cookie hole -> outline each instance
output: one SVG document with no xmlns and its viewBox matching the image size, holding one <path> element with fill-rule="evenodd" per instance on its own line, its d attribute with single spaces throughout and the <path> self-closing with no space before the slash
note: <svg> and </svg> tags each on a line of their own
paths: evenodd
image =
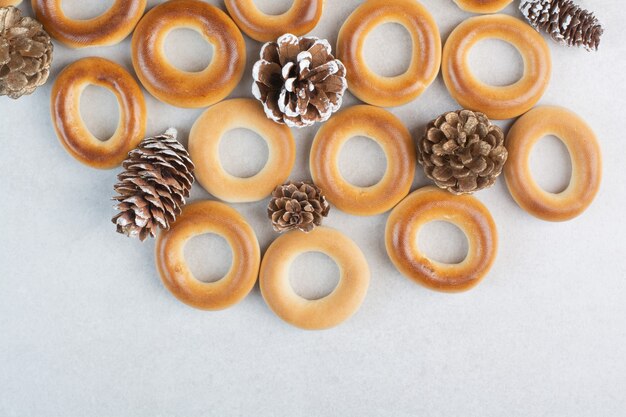
<svg viewBox="0 0 626 417">
<path fill-rule="evenodd" d="M 317 300 L 325 297 L 332 293 L 339 283 L 339 277 L 340 273 L 337 264 L 330 257 L 323 253 L 319 252 L 306 252 L 296 257 L 289 268 L 290 284 L 295 293 L 301 297 L 310 300 Z"/>
<path fill-rule="evenodd" d="M 400 75 L 406 72 L 409 68 L 412 56 L 411 49 L 406 48 L 412 48 L 412 39 L 410 34 L 404 26 L 397 23 L 385 23 L 374 28 L 365 39 L 363 49 L 363 56 L 369 68 L 377 74 L 384 77 L 392 77 Z"/>
<path fill-rule="evenodd" d="M 518 50 L 510 43 L 497 39 L 486 39 L 478 42 L 470 51 L 469 56 L 469 64 L 474 75 L 483 83 L 493 86 L 508 86 L 514 84 L 523 77 L 524 69 L 524 61 Z"/>
<path fill-rule="evenodd" d="M 467 238 L 463 231 L 454 224 L 444 221 L 433 221 L 424 225 L 420 230 L 418 236 L 418 245 L 419 249 L 425 256 L 434 261 L 446 264 L 457 264 L 463 262 L 468 255 L 469 245 Z"/>
<path fill-rule="evenodd" d="M 171 31 L 166 37 L 164 41 L 164 51 L 168 60 L 173 66 L 182 71 L 191 72 L 200 72 L 206 69 L 209 65 L 212 59 L 214 52 L 214 47 L 196 30 L 185 28 L 178 28 Z"/>
<path fill-rule="evenodd" d="M 261 12 L 268 15 L 280 15 L 286 13 L 292 6 L 295 0 L 253 0 L 254 3 Z"/>
<path fill-rule="evenodd" d="M 104 87 L 89 85 L 83 91 L 80 98 L 80 111 L 81 117 L 87 128 L 95 137 L 101 141 L 109 140 L 113 135 L 118 127 L 120 118 L 118 101 L 114 93 Z"/>
<path fill-rule="evenodd" d="M 539 140 L 532 149 L 530 159 L 530 165 L 532 176 L 540 187 L 547 192 L 552 193 L 561 193 L 569 186 L 572 175 L 572 164 L 571 157 L 566 146 L 558 137 L 550 135 Z"/>
<path fill-rule="evenodd" d="M 222 237 L 216 234 L 210 233 L 195 236 L 186 243 L 184 249 L 184 256 L 188 266 L 194 277 L 200 281 L 208 283 L 221 280 L 228 272 L 232 265 L 232 251 L 226 240 Z"/>
<path fill-rule="evenodd" d="M 69 18 L 75 20 L 88 20 L 99 16 L 107 12 L 113 5 L 115 0 L 63 0 L 61 3 L 61 11 Z"/>
<path fill-rule="evenodd" d="M 360 187 L 368 187 L 377 184 L 383 177 L 387 168 L 387 160 L 383 150 L 377 142 L 367 137 L 357 136 L 348 140 L 342 148 L 339 157 L 339 166 L 341 174 L 345 180 L 354 185 Z"/>
<path fill-rule="evenodd" d="M 253 176 L 263 169 L 268 160 L 269 154 L 269 150 L 266 141 L 256 133 L 248 129 L 239 128 L 228 131 L 223 137 L 220 143 L 219 148 L 220 159 L 223 167 L 229 174 L 241 178 L 248 178 Z"/>
</svg>

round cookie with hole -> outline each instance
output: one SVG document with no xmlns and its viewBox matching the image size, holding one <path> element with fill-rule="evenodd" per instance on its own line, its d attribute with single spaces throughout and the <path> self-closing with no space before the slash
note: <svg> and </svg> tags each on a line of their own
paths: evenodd
<svg viewBox="0 0 626 417">
<path fill-rule="evenodd" d="M 432 186 L 428 186 L 415 191 L 394 208 L 387 221 L 385 233 L 385 243 L 388 255 L 392 262 L 401 273 L 410 279 L 430 289 L 445 292 L 457 292 L 466 291 L 476 286 L 488 273 L 496 259 L 498 240 L 496 225 L 488 209 L 473 196 L 465 195 L 457 196 Z M 442 263 L 429 258 L 423 253 L 418 244 L 419 230 L 426 224 L 434 221 L 445 221 L 454 224 L 465 234 L 468 244 L 467 256 L 459 263 Z"/>
<path fill-rule="evenodd" d="M 258 201 L 270 195 L 274 188 L 286 181 L 294 165 L 296 148 L 294 139 L 290 129 L 285 125 L 275 123 L 266 117 L 262 105 L 254 99 L 231 99 L 219 103 L 206 110 L 194 123 L 189 136 L 189 153 L 196 167 L 195 174 L 198 181 L 209 193 L 222 200 L 233 203 Z M 220 144 L 225 134 L 236 129 L 248 129 L 259 135 L 266 143 L 269 150 L 268 160 L 259 172 L 247 178 L 237 177 L 227 172 L 220 158 Z"/>
</svg>

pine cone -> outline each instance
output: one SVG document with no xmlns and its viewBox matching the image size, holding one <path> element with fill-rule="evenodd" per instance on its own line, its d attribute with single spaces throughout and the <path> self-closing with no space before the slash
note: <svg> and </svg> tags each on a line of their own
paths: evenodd
<svg viewBox="0 0 626 417">
<path fill-rule="evenodd" d="M 149 236 L 155 237 L 157 227 L 167 230 L 180 213 L 194 181 L 193 172 L 194 166 L 187 151 L 176 139 L 177 133 L 175 129 L 168 129 L 163 135 L 144 139 L 135 150 L 131 151 L 123 164 L 124 171 L 117 176 L 119 181 L 114 188 L 119 195 L 112 199 L 119 201 L 115 208 L 120 211 L 111 221 L 117 225 L 117 231 L 130 237 L 138 236 L 142 242 Z"/>
<path fill-rule="evenodd" d="M 291 127 L 302 127 L 325 121 L 340 108 L 344 92 L 347 87 L 346 70 L 343 64 L 331 54 L 331 45 L 325 40 L 312 37 L 298 37 L 286 33 L 275 42 L 266 43 L 261 49 L 260 58 L 253 67 L 253 94 L 263 105 L 268 118 Z"/>
<path fill-rule="evenodd" d="M 544 31 L 550 35 L 552 39 L 561 44 L 571 46 L 582 46 L 589 51 L 597 50 L 604 30 L 594 14 L 576 5 L 570 0 L 522 0 L 519 7 L 524 16 L 535 29 Z"/>
<path fill-rule="evenodd" d="M 504 133 L 498 126 L 492 125 L 488 118 L 482 113 L 465 110 L 446 113 L 429 123 L 426 133 L 418 142 L 418 161 L 423 166 L 426 176 L 434 181 L 441 188 L 446 189 L 454 194 L 463 194 L 470 193 L 492 186 L 500 174 L 507 159 L 508 153 L 504 145 Z"/>
<path fill-rule="evenodd" d="M 14 99 L 33 93 L 36 88 L 44 84 L 47 80 L 52 59 L 53 45 L 49 36 L 38 21 L 30 17 L 22 17 L 21 11 L 13 6 L 0 8 L 0 96 L 6 95 Z"/>
<path fill-rule="evenodd" d="M 274 230 L 278 232 L 283 232 L 295 229 L 299 229 L 305 232 L 309 232 L 317 226 L 320 226 L 324 217 L 328 215 L 330 207 L 323 193 L 316 185 L 306 182 L 291 182 L 277 186 L 272 194 L 272 198 L 268 206 L 268 215 L 272 222 Z"/>
</svg>

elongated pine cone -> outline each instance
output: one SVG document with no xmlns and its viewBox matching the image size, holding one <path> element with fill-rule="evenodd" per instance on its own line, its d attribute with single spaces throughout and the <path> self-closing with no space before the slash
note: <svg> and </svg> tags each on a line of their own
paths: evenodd
<svg viewBox="0 0 626 417">
<path fill-rule="evenodd" d="M 590 51 L 594 51 L 598 49 L 604 30 L 594 14 L 574 4 L 572 0 L 522 0 L 519 7 L 524 16 L 535 29 L 544 31 L 550 35 L 552 39 L 561 44 L 571 46 L 581 46 Z"/>
<path fill-rule="evenodd" d="M 347 87 L 346 70 L 343 64 L 333 56 L 330 44 L 325 40 L 312 37 L 298 37 L 286 33 L 276 41 L 267 43 L 262 47 L 259 61 L 254 65 L 253 72 L 254 81 L 252 90 L 253 94 L 263 105 L 268 118 L 291 127 L 302 127 L 325 121 L 340 108 L 344 92 Z"/>
<path fill-rule="evenodd" d="M 504 133 L 498 126 L 492 125 L 489 119 L 482 113 L 465 110 L 460 110 L 446 113 L 429 123 L 426 133 L 418 142 L 418 161 L 423 166 L 426 176 L 434 181 L 440 188 L 444 188 L 454 194 L 467 194 L 492 186 L 500 174 L 507 159 L 508 153 L 504 145 Z"/>
<path fill-rule="evenodd" d="M 323 193 L 316 185 L 306 182 L 289 182 L 285 184 L 277 186 L 272 194 L 272 198 L 268 206 L 268 215 L 272 222 L 274 230 L 278 232 L 283 232 L 296 229 L 306 232 L 313 230 L 316 226 L 320 226 L 324 217 L 328 215 L 330 207 Z"/>
<path fill-rule="evenodd" d="M 142 242 L 149 236 L 155 237 L 157 228 L 168 230 L 171 224 L 181 212 L 194 180 L 193 174 L 194 165 L 182 144 L 176 139 L 177 133 L 175 129 L 168 129 L 164 134 L 144 139 L 135 150 L 131 151 L 123 164 L 124 171 L 117 176 L 119 181 L 114 188 L 119 195 L 112 199 L 119 201 L 115 208 L 121 212 L 111 219 L 117 226 L 117 231 L 130 237 L 138 237 Z"/>
<path fill-rule="evenodd" d="M 45 83 L 49 76 L 49 69 L 52 61 L 53 45 L 49 36 L 38 21 L 30 17 L 23 17 L 20 10 L 12 6 L 0 8 L 0 96 L 7 96 L 14 99 L 33 93 L 37 88 Z"/>
</svg>

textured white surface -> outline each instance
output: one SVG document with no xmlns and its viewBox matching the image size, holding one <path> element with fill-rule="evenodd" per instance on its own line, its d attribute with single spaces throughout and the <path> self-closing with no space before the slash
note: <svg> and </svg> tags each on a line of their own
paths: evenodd
<svg viewBox="0 0 626 417">
<path fill-rule="evenodd" d="M 325 224 L 340 229 L 357 242 L 368 257 L 372 271 L 370 291 L 359 313 L 338 328 L 322 332 L 304 332 L 289 326 L 270 313 L 256 288 L 241 304 L 223 312 L 196 311 L 176 301 L 160 283 L 153 261 L 154 241 L 143 244 L 116 234 L 110 221 L 112 188 L 117 171 L 96 171 L 81 165 L 65 153 L 54 135 L 49 116 L 50 83 L 35 94 L 15 102 L 0 97 L 0 388 L 0 416 L 397 416 L 626 416 L 626 262 L 623 112 L 626 107 L 624 7 L 619 0 L 579 1 L 595 11 L 607 29 L 599 54 L 550 45 L 554 61 L 553 81 L 541 103 L 565 105 L 584 116 L 599 134 L 605 158 L 605 179 L 597 200 L 582 217 L 564 224 L 545 223 L 526 214 L 513 202 L 503 182 L 477 196 L 492 210 L 501 236 L 498 260 L 488 277 L 475 290 L 458 296 L 430 292 L 397 274 L 386 255 L 383 240 L 386 215 L 359 219 L 334 210 Z M 420 99 L 391 111 L 403 120 L 414 135 L 421 133 L 428 120 L 455 107 L 440 78 Z M 175 125 L 184 141 L 201 110 L 182 110 L 158 102 L 147 95 L 150 135 Z M 407 39 L 397 28 L 387 26 L 376 31 L 368 42 L 368 56 L 379 60 L 377 69 L 393 73 L 408 44 L 384 44 L 385 38 Z M 509 49 L 496 44 L 497 55 L 481 44 L 472 60 L 489 80 L 505 83 L 519 61 Z M 76 51 L 57 45 L 52 80 L 65 65 L 83 56 L 105 55 L 130 69 L 129 39 L 114 47 Z M 328 0 L 320 25 L 312 33 L 335 43 L 340 25 L 360 0 Z M 97 134 L 112 133 L 115 113 L 112 99 L 91 94 L 84 108 Z M 449 0 L 423 0 L 435 16 L 444 37 L 467 16 Z M 385 161 L 366 143 L 357 143 L 344 171 L 381 172 Z M 560 169 L 566 165 L 560 148 L 549 141 L 535 160 L 549 187 L 558 187 L 561 173 L 549 166 L 551 157 Z M 234 206 L 250 220 L 264 249 L 275 236 L 265 218 L 265 202 Z M 228 253 L 215 238 L 191 249 L 190 261 L 207 272 L 207 265 L 222 264 Z M 297 263 L 299 284 L 308 295 L 325 289 L 302 281 L 337 271 L 327 264 L 315 269 L 322 257 L 314 255 Z M 308 153 L 316 127 L 296 132 L 298 153 L 294 179 L 308 177 Z M 447 240 L 453 233 L 428 234 L 424 240 L 433 252 L 444 258 L 461 247 Z M 243 81 L 231 97 L 250 96 L 251 69 L 261 45 L 246 38 L 250 60 Z M 104 9 L 98 0 L 64 0 L 64 6 L 75 16 L 88 18 L 91 9 Z M 234 167 L 238 155 L 249 168 L 260 162 L 230 139 L 227 162 Z M 193 57 L 197 43 L 173 48 L 172 55 Z M 283 10 L 289 0 L 259 0 L 267 9 Z M 192 200 L 210 198 L 197 185 Z M 242 142 L 261 154 L 263 147 L 248 139 Z M 421 172 L 416 173 L 415 188 L 427 184 Z M 505 12 L 520 16 L 512 5 Z M 349 95 L 345 107 L 357 102 Z"/>
</svg>

